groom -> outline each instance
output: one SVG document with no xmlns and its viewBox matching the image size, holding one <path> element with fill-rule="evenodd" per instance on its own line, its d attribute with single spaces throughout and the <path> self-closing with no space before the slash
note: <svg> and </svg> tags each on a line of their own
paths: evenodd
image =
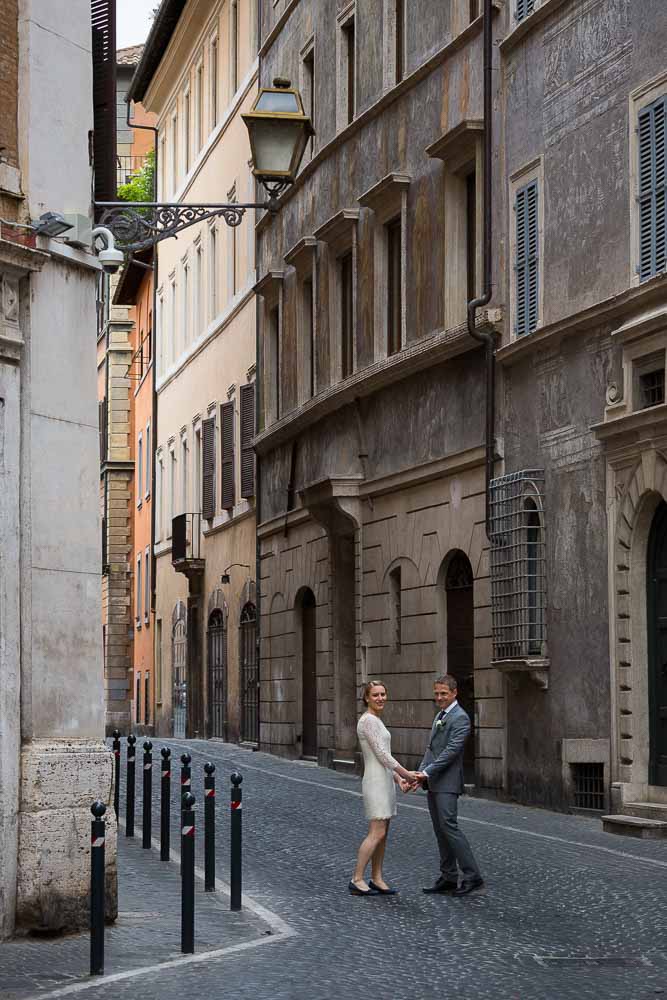
<svg viewBox="0 0 667 1000">
<path fill-rule="evenodd" d="M 426 893 L 451 893 L 456 896 L 462 896 L 484 885 L 481 874 L 467 839 L 457 824 L 458 796 L 464 792 L 463 767 L 463 747 L 471 729 L 470 719 L 457 700 L 457 680 L 447 673 L 434 681 L 434 699 L 439 710 L 432 727 L 429 742 L 416 776 L 428 791 L 428 806 L 439 849 L 441 874 L 433 886 L 422 889 Z M 457 862 L 462 874 L 462 882 L 458 884 Z"/>
</svg>

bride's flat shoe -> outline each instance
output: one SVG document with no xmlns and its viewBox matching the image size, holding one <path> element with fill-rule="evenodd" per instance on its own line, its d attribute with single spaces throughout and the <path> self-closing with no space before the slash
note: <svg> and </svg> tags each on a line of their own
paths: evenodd
<svg viewBox="0 0 667 1000">
<path fill-rule="evenodd" d="M 371 880 L 369 880 L 369 885 L 370 889 L 379 894 L 386 895 L 394 895 L 398 894 L 398 890 L 393 888 L 384 889 L 379 886 Z"/>
<path fill-rule="evenodd" d="M 350 894 L 360 896 L 373 896 L 379 893 L 373 886 L 367 890 L 360 889 L 353 881 L 350 881 L 348 887 Z"/>
</svg>

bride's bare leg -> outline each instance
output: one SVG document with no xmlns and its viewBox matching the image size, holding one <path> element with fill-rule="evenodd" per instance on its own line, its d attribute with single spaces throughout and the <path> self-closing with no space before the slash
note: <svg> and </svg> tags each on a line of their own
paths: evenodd
<svg viewBox="0 0 667 1000">
<path fill-rule="evenodd" d="M 370 820 L 368 834 L 360 846 L 357 857 L 357 862 L 352 879 L 353 883 L 363 890 L 368 888 L 367 884 L 364 880 L 364 872 L 367 865 L 373 856 L 379 844 L 385 839 L 387 822 L 386 820 Z"/>
<path fill-rule="evenodd" d="M 383 881 L 382 870 L 389 827 L 389 820 L 386 821 L 384 836 L 375 849 L 371 857 L 371 877 L 373 882 L 381 888 L 385 889 L 390 887 Z"/>
</svg>

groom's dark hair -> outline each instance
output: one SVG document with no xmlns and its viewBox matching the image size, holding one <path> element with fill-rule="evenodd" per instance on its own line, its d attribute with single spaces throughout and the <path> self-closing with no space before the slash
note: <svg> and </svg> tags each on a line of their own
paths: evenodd
<svg viewBox="0 0 667 1000">
<path fill-rule="evenodd" d="M 457 680 L 453 675 L 449 674 L 446 674 L 436 677 L 434 684 L 439 684 L 447 686 L 450 691 L 457 691 Z"/>
</svg>

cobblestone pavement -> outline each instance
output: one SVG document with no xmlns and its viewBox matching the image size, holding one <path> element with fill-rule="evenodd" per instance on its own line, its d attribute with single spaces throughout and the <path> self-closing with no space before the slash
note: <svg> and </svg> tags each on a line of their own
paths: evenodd
<svg viewBox="0 0 667 1000">
<path fill-rule="evenodd" d="M 201 829 L 203 762 L 211 759 L 217 766 L 218 877 L 228 879 L 229 837 L 228 776 L 235 767 L 243 773 L 244 893 L 286 922 L 295 934 L 267 938 L 268 947 L 258 947 L 109 984 L 96 983 L 81 994 L 85 1000 L 100 1000 L 111 993 L 115 1000 L 169 1000 L 192 994 L 253 1000 L 333 1000 L 337 998 L 420 1000 L 444 994 L 472 1000 L 635 1000 L 667 994 L 667 844 L 604 835 L 599 819 L 565 815 L 471 798 L 461 800 L 460 814 L 486 879 L 486 889 L 463 898 L 424 896 L 419 889 L 437 876 L 436 850 L 423 794 L 402 797 L 387 851 L 386 877 L 400 889 L 399 897 L 360 899 L 346 893 L 355 853 L 365 828 L 357 778 L 217 743 L 171 741 L 175 774 L 179 755 L 187 747 L 193 756 L 193 789 L 198 801 L 198 864 L 202 859 Z M 171 843 L 178 843 L 175 817 Z"/>
</svg>

